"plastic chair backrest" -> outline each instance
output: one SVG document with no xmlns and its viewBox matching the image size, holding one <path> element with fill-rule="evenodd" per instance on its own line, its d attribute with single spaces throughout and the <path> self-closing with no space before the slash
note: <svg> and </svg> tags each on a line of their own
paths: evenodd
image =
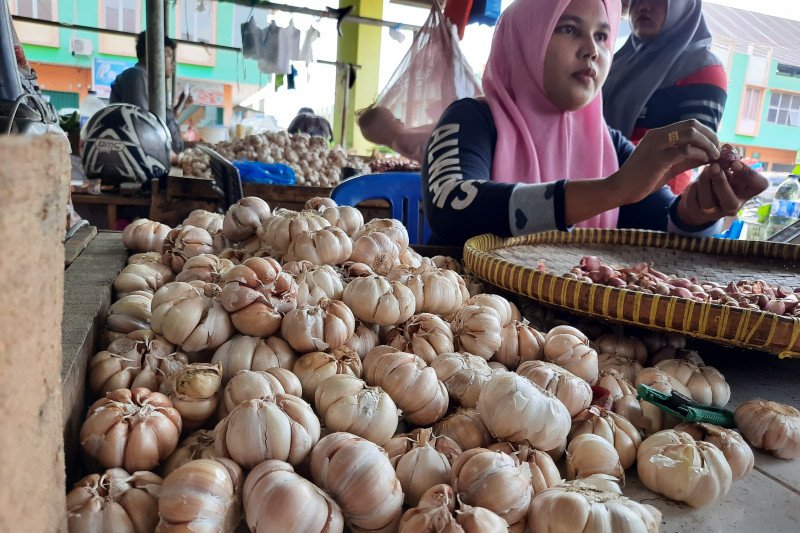
<svg viewBox="0 0 800 533">
<path fill-rule="evenodd" d="M 331 197 L 337 204 L 354 206 L 366 200 L 381 199 L 388 201 L 391 207 L 391 216 L 404 224 L 408 231 L 410 244 L 426 244 L 431 235 L 431 230 L 421 210 L 422 200 L 421 178 L 420 173 L 398 172 L 362 175 L 345 180 L 335 187 L 331 193 Z"/>
</svg>

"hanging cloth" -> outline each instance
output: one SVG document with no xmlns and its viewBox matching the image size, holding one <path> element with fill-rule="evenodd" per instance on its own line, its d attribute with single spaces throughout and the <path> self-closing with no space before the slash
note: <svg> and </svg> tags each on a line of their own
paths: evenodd
<svg viewBox="0 0 800 533">
<path fill-rule="evenodd" d="M 306 33 L 306 35 L 298 59 L 306 62 L 310 62 L 314 61 L 313 52 L 313 43 L 320 37 L 320 33 L 315 27 L 311 26 Z"/>
<path fill-rule="evenodd" d="M 298 71 L 296 70 L 294 66 L 292 66 L 290 72 L 287 76 L 287 87 L 290 91 L 295 89 L 295 84 L 296 76 L 298 75 Z"/>
<path fill-rule="evenodd" d="M 293 21 L 290 21 L 289 26 L 284 30 L 288 56 L 289 60 L 299 60 L 300 58 L 301 31 L 294 26 Z"/>
<path fill-rule="evenodd" d="M 262 49 L 259 59 L 259 68 L 263 73 L 280 74 L 287 74 L 290 68 L 287 43 L 287 38 L 286 29 L 278 27 L 274 20 L 266 30 L 266 34 L 265 43 Z"/>
<path fill-rule="evenodd" d="M 265 30 L 258 27 L 252 15 L 248 21 L 241 24 L 242 47 L 243 57 L 251 59 L 259 59 L 261 48 L 266 39 Z"/>
</svg>

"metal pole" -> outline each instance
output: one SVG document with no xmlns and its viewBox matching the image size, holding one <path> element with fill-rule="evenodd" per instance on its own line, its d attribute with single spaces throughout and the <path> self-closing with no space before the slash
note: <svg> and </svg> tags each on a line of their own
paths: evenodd
<svg viewBox="0 0 800 533">
<path fill-rule="evenodd" d="M 342 148 L 346 150 L 347 148 L 347 140 L 346 136 L 347 126 L 347 121 L 349 102 L 350 92 L 351 64 L 343 64 L 345 74 L 343 80 L 344 85 L 343 90 L 344 90 L 342 106 L 341 127 L 341 132 L 340 143 Z"/>
<path fill-rule="evenodd" d="M 171 108 L 175 103 L 175 97 L 177 81 L 177 57 L 173 58 L 174 66 L 174 71 L 169 80 L 167 95 L 168 108 Z M 169 25 L 170 17 L 170 2 L 164 1 L 164 33 L 165 37 L 169 35 L 170 23 Z"/>
<path fill-rule="evenodd" d="M 149 111 L 164 120 L 166 119 L 166 90 L 164 44 L 164 0 L 147 0 L 146 5 L 146 41 L 148 81 Z"/>
<path fill-rule="evenodd" d="M 15 101 L 22 93 L 22 86 L 20 80 L 13 40 L 12 35 L 12 24 L 11 15 L 6 0 L 0 0 L 0 100 Z"/>
</svg>

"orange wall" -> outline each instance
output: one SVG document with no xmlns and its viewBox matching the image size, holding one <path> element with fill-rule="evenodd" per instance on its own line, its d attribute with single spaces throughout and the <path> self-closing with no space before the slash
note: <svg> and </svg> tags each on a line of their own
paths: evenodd
<svg viewBox="0 0 800 533">
<path fill-rule="evenodd" d="M 756 153 L 760 154 L 759 160 L 770 164 L 770 169 L 766 169 L 771 171 L 771 165 L 775 163 L 784 164 L 795 164 L 796 152 L 794 151 L 777 149 L 764 147 L 750 146 L 745 146 L 746 153 L 744 155 L 747 157 L 752 157 L 752 154 Z"/>
<path fill-rule="evenodd" d="M 69 66 L 62 66 L 33 62 L 32 65 L 37 73 L 39 82 L 42 89 L 55 91 L 79 93 L 81 100 L 85 97 L 91 85 L 92 77 L 91 69 Z"/>
</svg>

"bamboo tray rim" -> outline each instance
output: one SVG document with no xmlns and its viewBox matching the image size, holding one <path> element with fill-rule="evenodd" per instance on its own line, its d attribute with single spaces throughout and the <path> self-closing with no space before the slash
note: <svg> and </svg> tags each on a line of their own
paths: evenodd
<svg viewBox="0 0 800 533">
<path fill-rule="evenodd" d="M 752 259 L 775 259 L 797 263 L 800 258 L 800 245 L 710 238 L 694 238 L 660 232 L 643 230 L 576 229 L 570 232 L 550 231 L 517 237 L 504 238 L 489 234 L 479 235 L 468 240 L 464 246 L 464 264 L 476 276 L 513 293 L 581 314 L 645 328 L 685 334 L 696 338 L 727 345 L 770 352 L 783 357 L 800 357 L 800 319 L 768 312 L 751 310 L 714 303 L 704 303 L 673 296 L 652 295 L 626 289 L 568 279 L 559 274 L 538 271 L 535 264 L 526 266 L 510 262 L 491 253 L 497 249 L 519 246 L 574 244 L 650 247 Z"/>
</svg>

